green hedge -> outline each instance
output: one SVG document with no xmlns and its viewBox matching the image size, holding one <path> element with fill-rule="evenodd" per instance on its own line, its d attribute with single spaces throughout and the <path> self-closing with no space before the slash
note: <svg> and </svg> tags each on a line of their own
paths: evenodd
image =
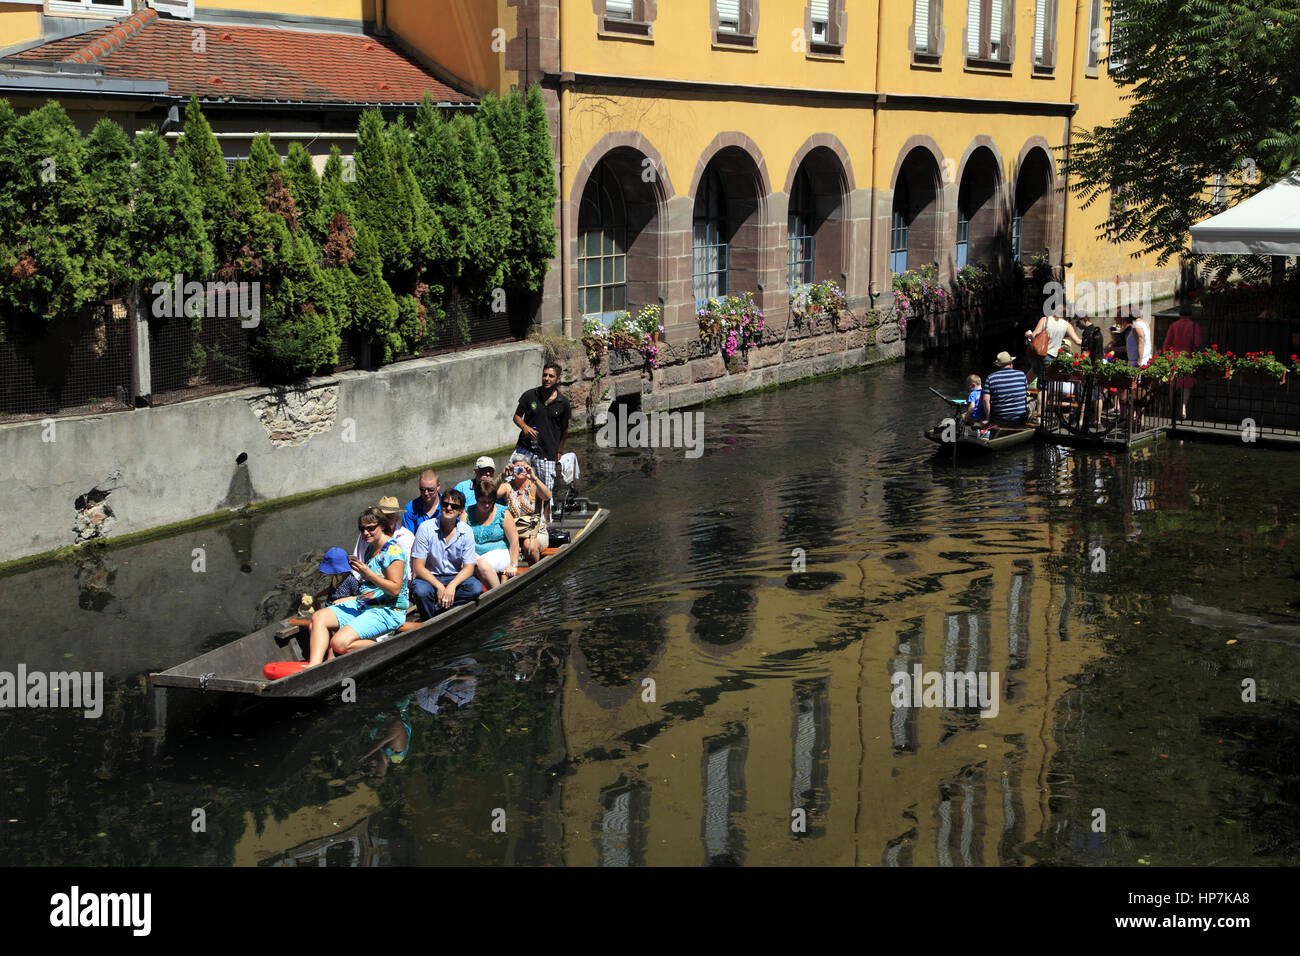
<svg viewBox="0 0 1300 956">
<path fill-rule="evenodd" d="M 131 141 L 119 125 L 104 119 L 84 138 L 56 101 L 21 116 L 0 99 L 0 307 L 10 324 L 34 325 L 83 316 L 88 306 L 144 288 L 180 273 L 187 279 L 261 282 L 261 320 L 253 333 L 252 354 L 264 382 L 283 382 L 336 365 L 343 336 L 352 336 L 376 363 L 429 346 L 444 325 L 452 291 L 486 306 L 497 289 L 526 294 L 538 291 L 557 242 L 552 214 L 556 195 L 549 130 L 540 92 L 536 87 L 525 96 L 487 97 L 475 113 L 446 119 L 427 93 L 411 128 L 402 117 L 388 123 L 377 109 L 361 115 L 354 161 L 345 164 L 336 146 L 319 178 L 303 145 L 294 142 L 283 163 L 266 133 L 254 139 L 249 159 L 228 176 L 219 144 L 194 97 L 190 100 L 174 153 L 154 130 L 142 131 Z"/>
</svg>

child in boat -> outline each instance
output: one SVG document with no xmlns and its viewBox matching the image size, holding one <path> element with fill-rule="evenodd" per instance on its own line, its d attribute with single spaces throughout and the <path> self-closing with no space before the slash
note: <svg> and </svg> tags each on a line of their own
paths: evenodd
<svg viewBox="0 0 1300 956">
<path fill-rule="evenodd" d="M 981 376 L 972 373 L 966 380 L 968 391 L 967 404 L 962 416 L 962 422 L 978 427 L 983 422 L 983 414 L 981 398 L 983 390 Z"/>
</svg>

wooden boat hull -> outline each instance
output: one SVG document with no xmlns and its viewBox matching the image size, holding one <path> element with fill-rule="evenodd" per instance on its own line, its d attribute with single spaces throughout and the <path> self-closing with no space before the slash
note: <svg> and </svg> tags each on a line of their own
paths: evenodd
<svg viewBox="0 0 1300 956">
<path fill-rule="evenodd" d="M 396 634 L 381 643 L 346 654 L 278 680 L 269 680 L 261 673 L 265 663 L 305 659 L 307 650 L 307 629 L 283 620 L 165 671 L 149 675 L 153 687 L 184 688 L 221 694 L 248 695 L 260 699 L 317 697 L 326 692 L 340 690 L 343 680 L 376 671 L 476 618 L 561 564 L 602 525 L 610 513 L 605 508 L 586 515 L 568 517 L 556 526 L 570 532 L 571 540 L 520 575 L 466 604 L 444 612 L 433 619 Z"/>
<path fill-rule="evenodd" d="M 964 430 L 957 435 L 955 442 L 948 442 L 943 439 L 944 426 L 937 426 L 923 433 L 924 437 L 938 445 L 941 450 L 951 453 L 954 443 L 958 454 L 987 454 L 1000 451 L 1027 443 L 1034 439 L 1037 429 L 1033 426 L 995 426 L 989 439 L 980 438 L 977 434 Z"/>
</svg>

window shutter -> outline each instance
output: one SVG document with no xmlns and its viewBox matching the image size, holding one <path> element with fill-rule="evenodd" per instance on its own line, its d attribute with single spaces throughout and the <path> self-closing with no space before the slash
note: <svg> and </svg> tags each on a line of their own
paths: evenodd
<svg viewBox="0 0 1300 956">
<path fill-rule="evenodd" d="M 967 40 L 967 57 L 978 57 L 980 53 L 980 10 L 981 0 L 967 0 L 967 24 L 966 28 Z"/>
<path fill-rule="evenodd" d="M 825 42 L 829 41 L 830 9 L 830 0 L 810 0 L 810 18 L 812 25 L 812 31 L 814 42 Z"/>
<path fill-rule="evenodd" d="M 718 27 L 719 31 L 738 32 L 739 26 L 740 0 L 715 0 L 718 16 Z"/>
<path fill-rule="evenodd" d="M 930 24 L 930 0 L 916 0 L 915 7 L 915 51 L 929 52 Z"/>
<path fill-rule="evenodd" d="M 606 15 L 612 17 L 624 19 L 633 19 L 633 0 L 606 0 Z"/>
<path fill-rule="evenodd" d="M 1003 0 L 992 0 L 990 7 L 991 11 L 989 35 L 990 39 L 990 54 L 992 58 L 999 59 L 1004 57 L 1003 27 Z"/>
<path fill-rule="evenodd" d="M 1046 11 L 1048 0 L 1037 0 L 1035 16 L 1033 51 L 1034 62 L 1040 64 L 1044 62 L 1046 27 Z"/>
</svg>

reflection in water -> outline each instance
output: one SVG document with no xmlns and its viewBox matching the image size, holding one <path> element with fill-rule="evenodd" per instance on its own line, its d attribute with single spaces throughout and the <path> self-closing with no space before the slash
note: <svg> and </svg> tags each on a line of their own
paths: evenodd
<svg viewBox="0 0 1300 956">
<path fill-rule="evenodd" d="M 734 818 L 745 810 L 745 787 L 744 770 L 747 751 L 747 738 L 744 727 L 735 727 L 725 734 L 704 740 L 703 765 L 703 810 L 702 833 L 707 865 L 741 865 L 744 861 L 744 834 Z"/>
<path fill-rule="evenodd" d="M 12 709 L 0 758 L 1 858 L 16 865 L 395 864 L 436 865 L 972 865 L 1300 863 L 1300 827 L 1286 815 L 1300 791 L 1300 772 L 1286 742 L 1300 731 L 1300 663 L 1294 655 L 1300 475 L 1267 450 L 1171 443 L 1134 456 L 1026 445 L 980 463 L 937 462 L 916 434 L 929 422 L 929 384 L 948 391 L 957 373 L 894 366 L 711 406 L 709 433 L 729 440 L 695 461 L 650 449 L 636 456 L 581 446 L 587 490 L 614 513 L 578 557 L 464 629 L 359 684 L 361 706 L 333 702 L 195 731 L 184 724 L 156 746 L 140 677 L 253 628 L 260 599 L 297 596 L 279 576 L 307 553 L 337 542 L 344 518 L 393 488 L 360 489 L 231 524 L 11 578 L 0 592 L 0 617 L 25 623 L 17 638 L 30 668 L 104 670 L 108 698 L 101 721 L 60 710 Z M 915 669 L 1002 673 L 1000 712 L 893 705 L 890 676 Z M 208 833 L 177 842 L 175 822 L 208 805 Z M 1250 704 L 1223 690 L 1264 673 L 1271 691 Z M 176 560 L 206 547 L 206 575 Z M 807 834 L 791 833 L 791 810 L 807 810 Z M 1090 830 L 1095 807 L 1109 813 L 1104 838 Z M 806 549 L 807 570 L 791 568 L 794 548 Z M 490 828 L 496 808 L 508 817 L 505 834 Z"/>
</svg>

